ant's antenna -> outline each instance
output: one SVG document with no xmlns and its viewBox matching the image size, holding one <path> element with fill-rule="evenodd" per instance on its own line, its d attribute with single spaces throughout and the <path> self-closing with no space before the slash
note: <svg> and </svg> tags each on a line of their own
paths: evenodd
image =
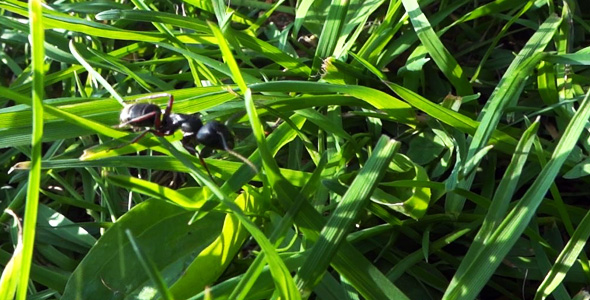
<svg viewBox="0 0 590 300">
<path fill-rule="evenodd" d="M 229 148 L 226 142 L 225 138 L 222 134 L 218 133 L 219 137 L 220 136 L 223 146 L 224 150 L 237 158 L 241 160 L 254 170 L 255 173 L 258 173 L 259 171 L 257 167 L 249 160 L 240 154 L 236 152 Z"/>
</svg>

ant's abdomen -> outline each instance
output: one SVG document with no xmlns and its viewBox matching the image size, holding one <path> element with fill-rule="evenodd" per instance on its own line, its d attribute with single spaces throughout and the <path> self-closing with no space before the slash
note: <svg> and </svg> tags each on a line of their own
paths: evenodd
<svg viewBox="0 0 590 300">
<path fill-rule="evenodd" d="M 158 105 L 153 104 L 149 103 L 140 103 L 127 106 L 123 109 L 120 115 L 120 119 L 121 123 L 129 123 L 130 126 L 135 127 L 151 127 L 155 125 L 156 119 L 160 119 L 161 111 Z M 141 116 L 149 116 L 145 118 L 141 118 Z M 134 121 L 132 120 L 137 119 Z"/>
</svg>

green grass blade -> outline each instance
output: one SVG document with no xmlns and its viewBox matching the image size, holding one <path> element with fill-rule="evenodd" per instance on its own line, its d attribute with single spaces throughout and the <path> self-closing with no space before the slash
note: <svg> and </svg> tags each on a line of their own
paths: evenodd
<svg viewBox="0 0 590 300">
<path fill-rule="evenodd" d="M 504 36 L 512 24 L 517 20 L 530 9 L 533 5 L 535 1 L 533 0 L 529 0 L 524 6 L 519 13 L 515 14 L 503 27 L 501 31 L 497 34 L 486 52 L 483 57 L 470 81 L 475 82 L 484 65 L 496 47 L 501 38 Z"/>
<path fill-rule="evenodd" d="M 345 20 L 346 15 L 348 8 L 349 0 L 331 0 L 327 16 L 323 25 L 313 62 L 312 69 L 312 73 L 318 72 L 324 59 L 334 54 L 334 51 L 340 37 L 342 24 Z"/>
<path fill-rule="evenodd" d="M 44 44 L 45 39 L 44 28 L 42 21 L 42 2 L 37 0 L 32 0 L 29 4 L 31 42 L 32 56 L 33 89 L 32 96 L 32 108 L 33 114 L 32 125 L 32 132 L 31 169 L 29 173 L 25 210 L 23 232 L 22 261 L 20 266 L 14 266 L 20 271 L 17 288 L 16 299 L 23 300 L 27 299 L 27 289 L 32 262 L 35 239 L 40 187 L 41 172 L 43 125 L 43 110 L 45 57 Z"/>
<path fill-rule="evenodd" d="M 278 246 L 284 237 L 284 235 L 292 224 L 295 216 L 299 211 L 304 201 L 307 201 L 307 196 L 317 189 L 322 174 L 321 174 L 325 167 L 326 161 L 325 156 L 322 156 L 317 168 L 314 172 L 312 176 L 303 189 L 295 198 L 294 202 L 273 232 L 270 238 L 271 242 Z M 237 285 L 230 296 L 231 299 L 243 299 L 248 295 L 250 290 L 254 285 L 261 273 L 264 266 L 264 256 L 262 252 L 254 261 L 244 276 Z"/>
<path fill-rule="evenodd" d="M 526 162 L 537 131 L 539 127 L 539 122 L 537 121 L 526 130 L 518 144 L 511 162 L 506 170 L 505 174 L 498 187 L 491 204 L 488 209 L 482 225 L 466 255 L 465 256 L 462 263 L 457 270 L 453 279 L 449 285 L 449 289 L 454 287 L 457 283 L 457 278 L 461 276 L 470 265 L 476 263 L 475 259 L 485 246 L 488 245 L 487 241 L 505 217 L 510 201 L 514 195 L 515 190 L 523 168 Z"/>
<path fill-rule="evenodd" d="M 93 69 L 90 65 L 79 53 L 75 45 L 73 40 L 70 40 L 69 47 L 72 54 L 78 61 L 95 79 L 101 83 L 104 88 L 108 90 L 111 95 L 124 107 L 125 103 L 123 99 L 107 81 L 97 72 Z"/>
<path fill-rule="evenodd" d="M 551 40 L 557 28 L 562 20 L 558 17 L 553 15 L 548 18 L 539 28 L 536 33 L 532 36 L 518 55 L 512 62 L 487 102 L 483 110 L 485 113 L 480 115 L 481 121 L 474 135 L 470 144 L 466 159 L 469 160 L 483 147 L 488 143 L 491 136 L 498 124 L 506 108 L 512 103 L 514 103 L 522 91 L 524 81 L 532 71 L 545 54 L 543 50 Z M 455 195 L 447 198 L 446 209 L 450 212 L 459 212 L 463 207 L 464 203 L 464 199 Z M 473 178 L 472 176 L 466 180 L 460 181 L 458 187 L 465 189 L 469 189 Z"/>
<path fill-rule="evenodd" d="M 553 266 L 537 290 L 535 297 L 535 299 L 545 299 L 560 285 L 570 269 L 574 264 L 584 249 L 585 246 L 590 235 L 590 213 L 587 213 L 581 222 L 577 225 L 576 229 L 570 239 L 557 258 Z"/>
<path fill-rule="evenodd" d="M 243 78 L 239 67 L 223 34 L 217 25 L 211 22 L 208 23 L 208 24 L 216 39 L 225 62 L 231 72 L 233 80 L 238 86 L 243 93 L 246 91 L 247 87 L 246 83 Z"/>
<path fill-rule="evenodd" d="M 332 258 L 345 238 L 364 206 L 368 203 L 370 195 L 380 181 L 391 160 L 400 144 L 386 137 L 382 137 L 377 144 L 374 151 L 367 161 L 365 166 L 361 170 L 342 199 L 335 211 L 322 230 L 320 239 L 314 245 L 308 257 L 298 273 L 297 280 L 298 288 L 301 290 L 304 297 L 308 297 L 321 278 Z"/>
<path fill-rule="evenodd" d="M 444 299 L 473 299 L 477 295 L 525 229 L 535 213 L 566 159 L 571 152 L 585 126 L 590 115 L 590 93 L 587 93 L 585 98 L 563 134 L 550 160 L 541 172 L 522 198 L 498 227 L 489 239 L 489 243 L 478 255 L 475 259 L 465 263 L 471 263 L 464 273 L 456 279 L 457 285 L 449 287 L 445 292 Z M 487 268 L 480 268 L 483 264 Z"/>
<path fill-rule="evenodd" d="M 177 150 L 164 138 L 160 138 L 160 140 L 173 156 L 179 159 L 185 166 L 189 168 L 189 173 L 200 181 L 205 183 L 206 185 L 221 202 L 225 206 L 235 215 L 250 233 L 260 246 L 262 250 L 266 252 L 268 264 L 276 284 L 277 290 L 287 299 L 298 299 L 299 295 L 287 268 L 282 260 L 281 260 L 273 246 L 261 230 L 251 221 L 249 217 L 244 214 L 243 210 L 232 201 L 229 198 L 223 191 L 209 180 L 200 170 L 196 169 L 192 163 L 181 152 Z"/>
<path fill-rule="evenodd" d="M 453 85 L 456 90 L 458 95 L 464 96 L 473 94 L 473 90 L 462 69 L 455 59 L 442 43 L 432 28 L 428 20 L 422 12 L 416 0 L 401 0 L 407 12 L 417 34 L 421 42 L 426 48 L 433 60 Z"/>
<path fill-rule="evenodd" d="M 492 132 L 496 128 L 500 118 L 506 107 L 516 99 L 522 90 L 522 84 L 525 79 L 532 71 L 544 54 L 540 54 L 551 40 L 557 28 L 562 20 L 558 17 L 553 15 L 548 18 L 539 28 L 512 62 L 487 102 L 484 109 L 486 113 L 482 114 L 480 126 L 478 128 L 469 147 L 468 158 L 473 156 L 477 151 L 487 143 Z"/>
<path fill-rule="evenodd" d="M 112 183 L 127 189 L 144 194 L 149 196 L 167 201 L 170 201 L 188 210 L 197 210 L 202 207 L 205 201 L 198 201 L 196 202 L 190 198 L 172 189 L 161 186 L 157 184 L 130 176 L 116 175 L 108 175 L 107 178 Z M 196 198 L 207 199 L 210 194 L 211 193 L 204 190 L 197 196 L 200 196 Z"/>
<path fill-rule="evenodd" d="M 18 234 L 16 244 L 12 256 L 9 261 L 5 264 L 0 281 L 0 299 L 14 299 L 20 278 L 20 268 L 22 264 L 22 253 L 23 245 L 22 230 L 22 226 L 18 217 L 12 210 L 8 209 L 5 212 L 14 218 L 15 225 L 18 229 Z"/>
<path fill-rule="evenodd" d="M 222 274 L 235 256 L 241 249 L 242 245 L 249 236 L 248 232 L 235 216 L 228 214 L 225 218 L 221 234 L 195 258 L 183 273 L 181 277 L 169 288 L 176 299 L 186 299 L 213 284 Z M 264 209 L 261 200 L 256 198 L 254 194 L 247 192 L 240 195 L 235 201 L 237 205 L 245 211 L 251 214 L 262 214 Z M 209 270 L 204 273 L 203 270 Z"/>
</svg>

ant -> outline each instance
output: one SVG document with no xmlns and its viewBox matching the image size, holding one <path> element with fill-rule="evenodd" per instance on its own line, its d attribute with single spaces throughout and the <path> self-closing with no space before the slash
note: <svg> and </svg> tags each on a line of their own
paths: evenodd
<svg viewBox="0 0 590 300">
<path fill-rule="evenodd" d="M 139 99 L 151 99 L 163 97 L 169 98 L 166 108 L 162 111 L 158 105 L 151 103 L 138 103 L 126 106 L 121 112 L 119 128 L 129 126 L 136 130 L 144 128 L 142 132 L 129 143 L 135 143 L 145 136 L 149 132 L 158 136 L 168 136 L 180 129 L 183 133 L 182 143 L 184 148 L 188 150 L 193 155 L 197 153 L 202 164 L 208 172 L 210 177 L 213 178 L 200 154 L 195 149 L 196 145 L 201 144 L 212 149 L 223 150 L 239 158 L 252 167 L 253 165 L 248 160 L 232 150 L 234 146 L 234 137 L 226 125 L 216 121 L 210 121 L 203 125 L 198 113 L 192 114 L 171 113 L 174 100 L 173 95 L 166 93 L 162 93 Z"/>
</svg>

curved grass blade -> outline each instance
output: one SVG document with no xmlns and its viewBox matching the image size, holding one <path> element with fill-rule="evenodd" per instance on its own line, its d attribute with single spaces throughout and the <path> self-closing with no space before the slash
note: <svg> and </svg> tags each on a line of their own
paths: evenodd
<svg viewBox="0 0 590 300">
<path fill-rule="evenodd" d="M 13 217 L 16 225 L 18 229 L 17 234 L 17 239 L 12 256 L 9 261 L 5 264 L 0 281 L 0 299 L 14 299 L 18 285 L 18 281 L 20 278 L 20 268 L 22 264 L 22 248 L 23 250 L 22 226 L 18 217 L 11 209 L 6 209 L 6 213 Z"/>
</svg>

